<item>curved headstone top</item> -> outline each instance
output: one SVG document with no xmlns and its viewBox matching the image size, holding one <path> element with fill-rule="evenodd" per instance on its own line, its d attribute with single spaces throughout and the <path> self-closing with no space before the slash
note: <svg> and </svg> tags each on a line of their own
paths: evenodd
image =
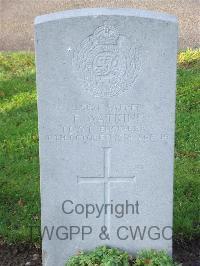
<svg viewBox="0 0 200 266">
<path fill-rule="evenodd" d="M 166 13 L 162 13 L 153 11 L 149 11 L 145 10 L 128 8 L 84 8 L 82 9 L 73 9 L 60 12 L 57 12 L 39 16 L 35 18 L 35 24 L 39 24 L 52 21 L 68 18 L 78 17 L 91 16 L 99 16 L 103 15 L 108 16 L 114 15 L 119 16 L 133 16 L 151 19 L 162 20 L 176 23 L 177 21 L 177 17 Z"/>
</svg>

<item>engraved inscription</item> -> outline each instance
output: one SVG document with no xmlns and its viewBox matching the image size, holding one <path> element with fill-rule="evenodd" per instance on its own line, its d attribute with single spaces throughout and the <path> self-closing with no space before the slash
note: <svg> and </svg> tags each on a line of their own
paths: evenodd
<svg viewBox="0 0 200 266">
<path fill-rule="evenodd" d="M 111 156 L 111 147 L 103 147 L 104 154 L 103 169 L 103 173 L 104 173 L 102 177 L 98 177 L 78 176 L 77 179 L 78 184 L 85 183 L 94 183 L 103 184 L 104 188 L 104 204 L 109 204 L 110 202 L 110 183 L 116 183 L 129 182 L 133 182 L 135 179 L 135 175 L 127 177 L 115 177 L 111 176 L 110 172 Z M 104 223 L 105 224 L 109 231 L 110 223 L 110 219 L 109 215 L 108 218 L 104 213 Z"/>
<path fill-rule="evenodd" d="M 163 132 L 158 132 L 153 128 L 150 130 L 146 130 L 146 121 L 148 118 L 147 111 L 143 105 L 134 103 L 130 104 L 87 104 L 83 103 L 70 106 L 70 115 L 63 117 L 63 121 L 58 123 L 57 127 L 55 127 L 51 133 L 46 135 L 46 139 L 49 141 L 79 143 L 85 143 L 83 144 L 99 142 L 103 146 L 108 146 L 117 143 L 131 143 L 138 144 L 136 143 L 146 144 L 154 142 L 155 143 L 168 143 L 169 137 L 167 129 L 163 129 Z"/>
<path fill-rule="evenodd" d="M 127 37 L 119 33 L 115 27 L 106 24 L 97 28 L 92 35 L 87 38 L 78 46 L 73 55 L 73 70 L 85 90 L 87 90 L 90 95 L 97 97 L 109 98 L 110 97 L 116 96 L 133 86 L 139 70 L 140 68 L 140 63 L 138 51 L 130 42 Z"/>
</svg>

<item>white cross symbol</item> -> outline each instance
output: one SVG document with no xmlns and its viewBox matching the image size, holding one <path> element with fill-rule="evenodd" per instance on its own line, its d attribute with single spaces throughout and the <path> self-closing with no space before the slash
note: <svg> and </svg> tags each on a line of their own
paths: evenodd
<svg viewBox="0 0 200 266">
<path fill-rule="evenodd" d="M 110 175 L 111 155 L 111 147 L 103 147 L 104 154 L 104 158 L 103 165 L 104 175 L 101 177 L 95 177 L 89 176 L 91 177 L 83 176 L 78 176 L 77 178 L 78 184 L 92 183 L 103 184 L 104 186 L 104 204 L 109 204 L 110 202 L 110 183 L 114 183 L 133 182 L 135 178 L 135 176 L 134 175 L 129 177 L 113 177 Z M 105 224 L 107 228 L 109 231 L 110 223 L 110 215 L 108 219 L 105 218 L 107 217 L 104 212 L 104 226 Z"/>
</svg>

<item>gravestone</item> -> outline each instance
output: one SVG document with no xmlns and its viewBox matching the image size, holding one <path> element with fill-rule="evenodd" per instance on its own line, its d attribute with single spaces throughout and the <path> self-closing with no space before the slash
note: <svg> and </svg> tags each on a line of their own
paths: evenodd
<svg viewBox="0 0 200 266">
<path fill-rule="evenodd" d="M 82 250 L 89 250 L 101 245 L 107 245 L 125 250 L 132 254 L 144 248 L 166 249 L 168 253 L 172 252 L 173 169 L 175 111 L 176 56 L 177 52 L 177 19 L 170 15 L 131 9 L 84 9 L 73 10 L 37 17 L 35 23 L 36 34 L 35 38 L 36 50 L 40 153 L 41 197 L 43 248 L 43 265 L 54 266 L 63 266 L 68 257 Z"/>
</svg>

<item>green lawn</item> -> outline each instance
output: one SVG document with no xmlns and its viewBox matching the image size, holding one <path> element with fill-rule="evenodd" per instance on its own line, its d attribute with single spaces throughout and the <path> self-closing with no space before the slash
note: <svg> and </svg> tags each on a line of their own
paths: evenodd
<svg viewBox="0 0 200 266">
<path fill-rule="evenodd" d="M 39 175 L 38 142 L 36 98 L 34 54 L 29 53 L 0 53 L 0 237 L 9 242 L 22 241 L 30 241 L 30 224 L 35 225 L 40 225 Z M 200 198 L 199 194 L 200 186 L 200 159 L 200 142 L 198 135 L 200 131 L 200 50 L 189 50 L 179 54 L 179 67 L 177 75 L 177 103 L 176 126 L 176 155 L 175 164 L 174 229 L 176 236 L 191 237 L 195 236 L 200 233 L 200 221 L 199 217 L 200 209 Z M 32 230 L 35 232 L 33 241 L 37 241 L 37 230 Z"/>
</svg>

